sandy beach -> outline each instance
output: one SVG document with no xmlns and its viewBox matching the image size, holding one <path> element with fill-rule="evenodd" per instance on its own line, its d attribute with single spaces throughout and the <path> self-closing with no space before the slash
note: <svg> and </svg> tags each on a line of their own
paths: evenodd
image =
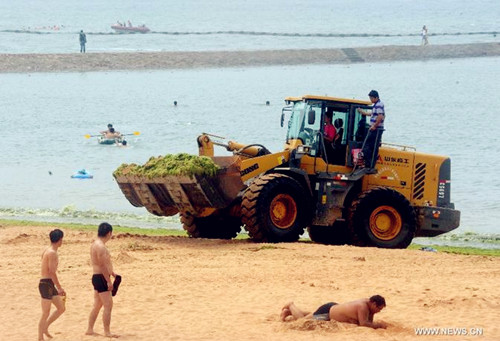
<svg viewBox="0 0 500 341">
<path fill-rule="evenodd" d="M 112 53 L 92 53 L 89 46 L 89 53 L 83 54 L 78 53 L 58 54 L 0 54 L 0 73 L 60 72 L 58 71 L 76 72 L 123 70 L 149 70 L 172 69 L 237 67 L 283 65 L 328 64 L 345 64 L 352 63 L 397 61 L 498 56 L 500 55 L 500 43 L 477 43 L 475 44 L 462 44 L 415 46 L 387 46 L 333 49 L 258 50 L 254 51 L 217 51 L 195 52 L 134 52 Z"/>
<path fill-rule="evenodd" d="M 124 277 L 115 301 L 111 328 L 113 332 L 121 335 L 120 340 L 403 340 L 499 340 L 500 336 L 498 321 L 500 305 L 500 261 L 500 257 L 454 255 L 413 250 L 389 250 L 343 246 L 327 246 L 301 242 L 288 244 L 258 244 L 243 240 L 232 241 L 191 239 L 184 237 L 153 237 L 117 233 L 108 244 L 115 270 Z M 36 340 L 37 324 L 41 313 L 38 286 L 41 253 L 48 244 L 48 234 L 53 228 L 45 226 L 0 226 L 0 279 L 1 303 L 4 308 L 0 312 L 0 333 L 2 340 Z M 68 295 L 65 314 L 50 327 L 55 341 L 96 340 L 105 338 L 84 335 L 92 301 L 91 270 L 89 260 L 89 247 L 97 232 L 63 229 L 65 233 L 64 243 L 59 250 L 59 278 Z M 376 330 L 343 323 L 304 320 L 284 323 L 279 321 L 279 312 L 282 305 L 291 300 L 301 307 L 312 310 L 329 301 L 342 302 L 379 293 L 386 298 L 387 308 L 375 316 L 375 321 L 381 320 L 389 324 L 389 328 Z M 439 336 L 417 336 L 414 328 L 435 328 L 439 330 Z M 96 324 L 96 332 L 103 334 L 101 314 Z M 469 336 L 450 335 L 457 330 L 467 331 Z M 470 333 L 482 333 L 476 337 Z"/>
</svg>

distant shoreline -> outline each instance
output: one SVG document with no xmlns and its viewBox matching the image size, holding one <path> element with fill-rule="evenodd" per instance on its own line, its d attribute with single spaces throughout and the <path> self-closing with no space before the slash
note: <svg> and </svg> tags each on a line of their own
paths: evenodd
<svg viewBox="0 0 500 341">
<path fill-rule="evenodd" d="M 430 45 L 424 46 L 385 46 L 354 48 L 275 50 L 229 51 L 177 52 L 133 52 L 111 53 L 92 53 L 82 54 L 78 53 L 58 54 L 0 54 L 0 73 L 68 72 L 80 72 L 126 70 L 150 70 L 235 67 L 285 65 L 331 64 L 368 63 L 382 62 L 483 57 L 500 56 L 500 43 L 479 43 L 471 44 Z"/>
</svg>

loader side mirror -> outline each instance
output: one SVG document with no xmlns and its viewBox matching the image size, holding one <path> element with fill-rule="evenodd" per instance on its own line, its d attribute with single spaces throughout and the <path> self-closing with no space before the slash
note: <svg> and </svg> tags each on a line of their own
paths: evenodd
<svg viewBox="0 0 500 341">
<path fill-rule="evenodd" d="M 310 125 L 314 125 L 315 121 L 315 118 L 316 114 L 314 110 L 310 110 L 308 113 L 308 124 Z"/>
</svg>

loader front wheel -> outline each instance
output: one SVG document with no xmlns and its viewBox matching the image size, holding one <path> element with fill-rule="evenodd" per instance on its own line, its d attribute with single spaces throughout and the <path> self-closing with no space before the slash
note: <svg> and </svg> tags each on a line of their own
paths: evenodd
<svg viewBox="0 0 500 341">
<path fill-rule="evenodd" d="M 211 215 L 206 217 L 195 217 L 186 212 L 180 214 L 181 220 L 184 230 L 188 232 L 189 237 L 196 238 L 223 239 L 231 239 L 237 236 L 237 235 L 241 230 L 241 218 L 230 216 L 221 210 L 215 212 Z"/>
<path fill-rule="evenodd" d="M 290 242 L 297 241 L 299 237 L 303 232 L 307 222 L 308 212 L 306 199 L 308 195 L 298 181 L 288 176 L 281 174 L 266 174 L 255 180 L 244 193 L 241 206 L 242 220 L 251 239 L 258 242 Z"/>
<path fill-rule="evenodd" d="M 378 187 L 362 193 L 352 204 L 350 211 L 349 227 L 352 234 L 354 243 L 358 245 L 374 246 L 384 248 L 406 248 L 411 242 L 415 234 L 416 226 L 416 215 L 408 200 L 403 195 L 396 191 L 388 188 Z"/>
</svg>

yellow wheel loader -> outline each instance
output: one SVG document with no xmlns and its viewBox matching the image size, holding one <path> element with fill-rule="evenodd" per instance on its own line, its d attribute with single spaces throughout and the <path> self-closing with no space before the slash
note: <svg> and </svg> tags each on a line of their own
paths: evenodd
<svg viewBox="0 0 500 341">
<path fill-rule="evenodd" d="M 287 97 L 281 116 L 281 127 L 287 119 L 288 130 L 284 150 L 273 154 L 261 144 L 242 144 L 209 134 L 203 134 L 198 137 L 199 155 L 210 157 L 219 167 L 215 176 L 199 175 L 171 175 L 155 177 L 121 174 L 115 174 L 118 185 L 132 205 L 145 208 L 154 215 L 169 216 L 179 213 L 184 228 L 191 237 L 233 239 L 243 226 L 255 242 L 294 242 L 307 230 L 312 241 L 327 244 L 348 244 L 389 248 L 406 248 L 415 236 L 436 236 L 459 227 L 460 215 L 450 200 L 451 161 L 449 157 L 416 152 L 415 148 L 381 142 L 373 167 L 363 168 L 359 167 L 363 145 L 367 132 L 367 124 L 358 109 L 370 109 L 371 102 L 322 96 Z M 325 115 L 328 111 L 339 135 L 334 146 L 324 139 Z M 214 156 L 214 146 L 223 146 L 232 156 Z"/>
</svg>

